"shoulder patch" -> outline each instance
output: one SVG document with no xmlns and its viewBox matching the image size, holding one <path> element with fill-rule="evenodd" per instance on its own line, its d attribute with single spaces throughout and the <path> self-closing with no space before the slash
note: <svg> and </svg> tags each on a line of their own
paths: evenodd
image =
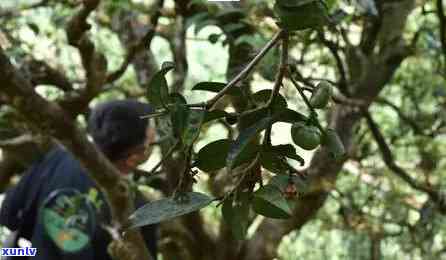
<svg viewBox="0 0 446 260">
<path fill-rule="evenodd" d="M 44 228 L 45 233 L 55 244 L 61 251 L 68 253 L 76 253 L 86 248 L 90 243 L 94 230 L 96 219 L 94 207 L 88 197 L 75 189 L 68 188 L 53 191 L 45 200 L 40 209 L 40 221 Z"/>
</svg>

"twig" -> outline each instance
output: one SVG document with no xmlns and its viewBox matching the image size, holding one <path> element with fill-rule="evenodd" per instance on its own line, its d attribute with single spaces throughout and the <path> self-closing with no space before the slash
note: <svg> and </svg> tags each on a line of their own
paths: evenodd
<svg viewBox="0 0 446 260">
<path fill-rule="evenodd" d="M 226 194 L 216 206 L 218 207 L 220 205 L 229 197 L 234 193 L 241 184 L 248 174 L 251 169 L 257 164 L 260 158 L 260 153 L 257 153 L 256 157 L 255 158 L 247 167 L 243 169 L 243 174 L 239 179 L 232 190 Z"/>
<path fill-rule="evenodd" d="M 279 93 L 288 64 L 288 49 L 289 37 L 288 32 L 284 31 L 282 41 L 282 49 L 279 70 L 276 76 L 275 82 L 273 88 L 270 98 L 267 103 L 268 111 L 269 115 L 271 116 L 273 108 L 274 101 L 275 101 Z M 264 145 L 271 145 L 271 139 L 272 123 L 270 123 L 266 130 L 264 140 Z"/>
<path fill-rule="evenodd" d="M 173 197 L 175 198 L 183 192 L 185 187 L 187 189 L 192 182 L 193 176 L 190 175 L 191 169 L 192 168 L 191 163 L 193 148 L 194 147 L 190 146 L 185 154 L 186 154 L 185 159 L 185 168 L 183 172 L 180 176 L 180 178 L 176 187 L 173 192 Z M 186 177 L 188 178 L 186 181 Z"/>
<path fill-rule="evenodd" d="M 301 86 L 299 84 L 293 77 L 289 72 L 289 78 L 293 84 L 296 88 L 303 99 L 308 108 L 309 108 L 311 115 L 316 116 L 317 116 L 317 112 L 315 110 L 311 105 L 308 99 L 303 92 L 303 90 Z M 325 132 L 324 131 L 323 127 L 319 124 L 318 120 L 314 120 L 316 125 L 321 132 Z M 311 116 L 310 117 L 311 119 Z"/>
<path fill-rule="evenodd" d="M 316 113 L 315 109 L 312 107 L 308 99 L 303 92 L 303 88 L 300 85 L 293 77 L 290 73 L 288 73 L 289 77 L 289 78 L 293 84 L 294 85 L 301 96 L 308 108 L 310 109 L 311 113 Z"/>
<path fill-rule="evenodd" d="M 114 81 L 121 77 L 138 52 L 142 50 L 146 45 L 149 49 L 152 40 L 155 34 L 157 25 L 158 25 L 158 21 L 161 16 L 161 10 L 164 4 L 164 0 L 159 0 L 157 4 L 157 9 L 155 13 L 151 18 L 151 24 L 149 29 L 139 42 L 134 45 L 130 47 L 128 51 L 124 61 L 119 68 L 115 71 L 107 75 L 106 82 L 109 83 Z"/>
<path fill-rule="evenodd" d="M 287 32 L 283 32 L 282 43 L 282 50 L 280 64 L 279 71 L 277 75 L 271 96 L 268 102 L 268 106 L 271 107 L 279 93 L 280 87 L 281 87 L 284 76 L 287 69 L 288 63 L 288 47 L 289 37 Z"/>
<path fill-rule="evenodd" d="M 142 119 L 148 119 L 162 116 L 166 114 L 168 112 L 166 111 L 163 111 L 159 112 L 153 113 L 143 116 L 139 117 Z"/>
<path fill-rule="evenodd" d="M 158 163 L 148 172 L 148 176 L 152 176 L 157 170 L 168 158 L 174 152 L 177 147 L 179 143 L 179 140 L 177 140 L 177 141 L 168 151 Z"/>
<path fill-rule="evenodd" d="M 377 125 L 368 111 L 363 110 L 363 114 L 367 121 L 370 130 L 378 146 L 381 153 L 383 159 L 388 168 L 393 172 L 399 177 L 407 183 L 414 189 L 424 192 L 429 195 L 430 198 L 444 211 L 446 206 L 444 201 L 438 191 L 434 190 L 427 186 L 419 183 L 414 179 L 402 168 L 396 164 L 395 159 L 390 149 Z"/>
<path fill-rule="evenodd" d="M 343 94 L 348 95 L 347 83 L 346 72 L 343 62 L 338 52 L 339 48 L 337 44 L 326 39 L 323 33 L 319 33 L 318 36 L 321 41 L 330 51 L 334 58 L 335 59 L 339 74 L 340 74 L 339 89 Z"/>
<path fill-rule="evenodd" d="M 211 108 L 216 104 L 218 100 L 222 97 L 233 87 L 239 82 L 246 77 L 259 62 L 276 43 L 281 39 L 283 32 L 281 29 L 264 47 L 254 58 L 239 74 L 233 79 L 214 97 L 205 103 L 207 108 Z"/>
<path fill-rule="evenodd" d="M 32 135 L 28 134 L 25 134 L 20 136 L 5 140 L 0 140 L 0 148 L 16 147 L 17 146 L 27 143 L 33 142 L 33 138 Z"/>
</svg>

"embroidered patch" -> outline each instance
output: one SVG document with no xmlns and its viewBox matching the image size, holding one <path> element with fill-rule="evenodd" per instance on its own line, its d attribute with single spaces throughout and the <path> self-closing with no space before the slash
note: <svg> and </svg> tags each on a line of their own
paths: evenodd
<svg viewBox="0 0 446 260">
<path fill-rule="evenodd" d="M 46 234 L 56 245 L 60 249 L 64 252 L 70 253 L 74 253 L 82 250 L 90 244 L 95 224 L 95 214 L 94 207 L 87 196 L 74 189 L 60 189 L 51 193 L 44 202 L 40 211 L 41 223 L 42 223 Z"/>
</svg>

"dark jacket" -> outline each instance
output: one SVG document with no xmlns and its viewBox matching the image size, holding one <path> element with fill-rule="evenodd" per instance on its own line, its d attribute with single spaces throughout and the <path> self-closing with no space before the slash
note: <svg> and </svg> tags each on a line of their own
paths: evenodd
<svg viewBox="0 0 446 260">
<path fill-rule="evenodd" d="M 72 188 L 84 194 L 88 193 L 91 188 L 96 188 L 95 184 L 84 171 L 80 164 L 69 152 L 62 148 L 58 147 L 52 150 L 41 159 L 33 164 L 22 177 L 17 185 L 12 189 L 7 192 L 0 211 L 0 225 L 6 226 L 12 230 L 16 230 L 20 227 L 20 236 L 25 238 L 31 241 L 33 247 L 37 248 L 37 255 L 31 259 L 40 260 L 81 259 L 84 260 L 107 260 L 111 259 L 107 252 L 107 246 L 111 239 L 109 235 L 101 226 L 105 222 L 110 222 L 109 208 L 105 202 L 103 210 L 96 212 L 98 216 L 93 230 L 90 235 L 91 243 L 80 251 L 75 253 L 70 253 L 62 252 L 49 237 L 45 231 L 41 221 L 38 221 L 40 209 L 43 203 L 52 192 L 63 189 Z M 156 226 L 148 226 L 141 229 L 142 234 L 150 251 L 155 258 L 156 256 Z M 140 207 L 144 202 L 141 196 L 137 196 L 135 203 L 136 207 Z M 100 199 L 103 195 L 99 193 Z"/>
</svg>

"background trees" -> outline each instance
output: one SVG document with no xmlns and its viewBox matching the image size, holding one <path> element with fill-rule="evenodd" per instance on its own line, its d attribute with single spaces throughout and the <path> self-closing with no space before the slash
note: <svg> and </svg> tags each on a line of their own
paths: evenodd
<svg viewBox="0 0 446 260">
<path fill-rule="evenodd" d="M 287 74 L 282 86 L 275 87 L 284 41 L 277 42 L 250 74 L 235 86 L 242 92 L 223 96 L 215 105 L 215 109 L 228 111 L 232 114 L 214 113 L 219 118 L 203 125 L 192 151 L 196 152 L 213 141 L 224 138 L 236 139 L 243 131 L 270 114 L 269 109 L 246 117 L 247 111 L 266 103 L 270 96 L 255 98 L 255 93 L 263 89 L 279 89 L 289 108 L 308 116 L 308 110 L 289 78 L 296 80 L 308 95 L 319 81 L 328 80 L 336 89 L 328 109 L 318 111 L 320 125 L 336 130 L 347 151 L 347 158 L 335 161 L 326 149 L 318 149 L 313 153 L 296 150 L 306 161 L 302 170 L 297 161 L 289 163 L 306 175 L 306 179 L 296 178 L 299 195 L 293 202 L 293 216 L 285 221 L 246 215 L 249 239 L 242 241 L 234 239 L 233 225 L 221 220 L 220 209 L 212 206 L 163 225 L 162 251 L 165 259 L 272 259 L 278 254 L 285 259 L 366 258 L 420 257 L 424 259 L 444 257 L 443 234 L 445 203 L 443 191 L 445 114 L 445 95 L 444 79 L 446 50 L 443 1 L 416 2 L 411 0 L 393 1 L 325 1 L 324 13 L 331 16 L 323 30 L 309 29 L 289 34 L 287 60 L 295 69 Z M 154 91 L 153 77 L 164 61 L 174 61 L 175 69 L 167 73 L 169 91 L 184 94 L 189 105 L 213 99 L 214 94 L 196 89 L 223 87 L 197 84 L 204 81 L 231 82 L 272 38 L 281 36 L 274 19 L 279 14 L 287 28 L 292 28 L 321 17 L 286 20 L 285 14 L 273 10 L 274 1 L 242 1 L 238 3 L 210 3 L 203 1 L 50 1 L 20 4 L 5 1 L 0 12 L 1 75 L 4 80 L 0 92 L 2 130 L 0 175 L 2 188 L 10 184 L 11 177 L 22 172 L 38 152 L 51 145 L 51 136 L 64 143 L 78 156 L 85 159 L 95 152 L 83 135 L 83 119 L 91 102 L 110 98 L 137 97 L 144 98 L 146 91 Z M 187 168 L 188 153 L 175 152 L 166 156 L 176 141 L 169 137 L 169 119 L 156 118 L 160 138 L 159 149 L 163 164 L 155 176 L 148 178 L 144 170 L 134 175 L 139 184 L 152 186 L 164 195 L 172 195 Z M 250 182 L 229 174 L 227 169 L 199 171 L 197 189 L 220 198 L 238 186 L 242 191 Z M 255 183 L 267 183 L 273 175 L 248 155 L 245 162 Z M 275 123 L 272 128 L 272 145 L 291 143 L 288 123 Z M 100 173 L 114 171 L 97 154 L 83 163 Z M 108 191 L 118 207 L 121 198 L 113 192 L 119 180 L 111 173 L 108 179 L 98 180 Z M 185 112 L 180 102 L 172 102 L 180 112 Z M 124 220 L 129 212 L 122 211 L 118 219 Z M 260 145 L 268 131 L 257 140 Z"/>
</svg>

